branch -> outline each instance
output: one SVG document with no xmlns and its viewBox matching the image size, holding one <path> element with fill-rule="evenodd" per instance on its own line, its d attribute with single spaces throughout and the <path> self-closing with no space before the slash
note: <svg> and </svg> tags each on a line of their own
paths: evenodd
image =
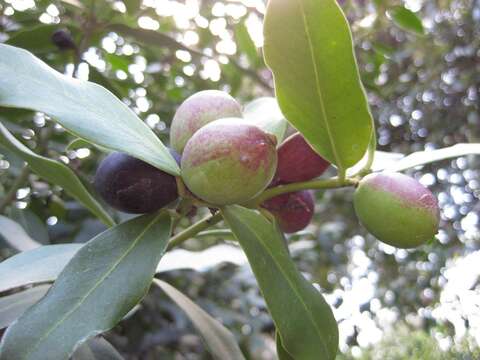
<svg viewBox="0 0 480 360">
<path fill-rule="evenodd" d="M 195 236 L 195 235 L 211 226 L 216 224 L 222 220 L 220 213 L 209 216 L 189 227 L 171 238 L 167 247 L 167 252 L 173 248 L 178 246 L 187 240 Z"/>
<path fill-rule="evenodd" d="M 309 190 L 328 189 L 348 187 L 357 185 L 359 180 L 356 178 L 347 178 L 343 179 L 336 177 L 328 179 L 320 179 L 304 182 L 281 185 L 273 188 L 268 189 L 256 198 L 248 202 L 245 206 L 255 208 L 261 205 L 265 201 L 273 197 L 287 193 L 299 191 L 304 190 Z"/>
</svg>

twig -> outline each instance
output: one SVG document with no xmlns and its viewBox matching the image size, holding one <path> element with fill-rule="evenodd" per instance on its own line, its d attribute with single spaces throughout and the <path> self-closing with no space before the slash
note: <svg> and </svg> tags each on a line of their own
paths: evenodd
<svg viewBox="0 0 480 360">
<path fill-rule="evenodd" d="M 209 216 L 189 227 L 178 234 L 171 238 L 167 248 L 167 252 L 173 248 L 178 246 L 187 240 L 195 236 L 195 235 L 211 226 L 216 224 L 221 221 L 222 218 L 219 212 L 217 214 Z"/>
</svg>

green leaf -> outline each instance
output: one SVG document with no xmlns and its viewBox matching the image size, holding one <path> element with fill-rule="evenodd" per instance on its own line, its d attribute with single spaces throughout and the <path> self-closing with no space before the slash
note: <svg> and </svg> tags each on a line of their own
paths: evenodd
<svg viewBox="0 0 480 360">
<path fill-rule="evenodd" d="M 171 229 L 171 220 L 167 212 L 162 212 L 138 217 L 107 230 L 91 240 L 79 250 L 62 272 L 46 296 L 38 303 L 32 307 L 7 330 L 0 346 L 0 359 L 36 360 L 40 359 L 63 360 L 69 357 L 77 345 L 98 334 L 112 328 L 144 297 L 152 281 L 155 269 L 166 248 Z"/>
<path fill-rule="evenodd" d="M 108 149 L 92 143 L 83 139 L 79 138 L 73 140 L 66 146 L 65 150 L 67 151 L 71 151 L 76 150 L 82 148 L 89 148 L 93 147 L 97 148 L 101 151 L 107 153 L 108 153 L 112 152 Z"/>
<path fill-rule="evenodd" d="M 391 152 L 376 151 L 373 155 L 373 163 L 371 167 L 372 172 L 383 170 L 389 166 L 390 166 L 397 162 L 405 156 L 401 153 Z M 364 168 L 365 170 L 368 160 L 367 153 L 364 158 L 352 168 L 348 169 L 347 174 L 348 177 L 354 177 L 358 175 Z"/>
<path fill-rule="evenodd" d="M 0 263 L 0 293 L 14 288 L 31 284 L 54 281 L 70 260 L 82 246 L 82 244 L 63 244 L 59 245 L 49 245 L 40 247 L 36 249 L 20 253 Z"/>
<path fill-rule="evenodd" d="M 97 70 L 93 67 L 90 67 L 89 72 L 89 81 L 100 85 L 113 93 L 117 97 L 121 99 L 128 96 L 128 89 L 122 87 L 113 79 L 108 78 L 105 74 Z"/>
<path fill-rule="evenodd" d="M 373 127 L 373 122 L 363 87 L 361 83 L 352 44 L 352 37 L 345 16 L 335 0 L 269 0 L 264 25 L 265 44 L 264 49 L 266 63 L 271 69 L 274 75 L 276 94 L 281 110 L 291 124 L 300 131 L 316 151 L 323 157 L 333 163 L 342 171 L 354 165 L 362 158 L 369 144 Z"/>
<path fill-rule="evenodd" d="M 235 35 L 240 51 L 244 53 L 247 57 L 250 62 L 250 64 L 254 65 L 258 64 L 260 59 L 258 54 L 257 49 L 249 34 L 246 26 L 244 22 L 242 22 L 235 25 Z"/>
<path fill-rule="evenodd" d="M 24 251 L 31 250 L 37 248 L 41 246 L 41 244 L 32 239 L 18 223 L 12 220 L 7 217 L 0 215 L 0 237 L 4 239 L 10 246 L 19 251 Z"/>
<path fill-rule="evenodd" d="M 46 294 L 50 287 L 50 285 L 43 285 L 35 287 L 17 293 L 0 298 L 0 329 L 7 327 L 25 312 L 29 308 L 36 303 Z"/>
<path fill-rule="evenodd" d="M 22 48 L 38 54 L 43 53 L 54 52 L 58 50 L 55 44 L 53 43 L 51 38 L 54 32 L 62 27 L 57 24 L 41 24 L 41 25 L 30 27 L 26 27 L 19 31 L 13 34 L 13 36 L 6 41 L 6 44 Z M 68 30 L 75 33 L 79 30 L 71 25 Z"/>
<path fill-rule="evenodd" d="M 128 14 L 133 15 L 140 9 L 140 6 L 142 1 L 140 0 L 125 0 L 123 1 L 126 7 L 127 11 Z"/>
<path fill-rule="evenodd" d="M 244 109 L 244 118 L 252 122 L 265 131 L 270 133 L 276 136 L 278 146 L 283 141 L 288 124 L 278 105 L 276 99 L 271 97 L 264 97 L 255 100 L 247 104 Z"/>
<path fill-rule="evenodd" d="M 214 358 L 218 360 L 243 360 L 245 359 L 233 336 L 222 324 L 212 317 L 183 294 L 169 284 L 155 278 L 154 282 L 185 312 L 201 335 Z"/>
<path fill-rule="evenodd" d="M 203 56 L 203 54 L 184 45 L 173 38 L 159 31 L 150 30 L 137 28 L 133 28 L 123 24 L 112 24 L 108 26 L 108 29 L 118 33 L 118 34 L 131 37 L 137 41 L 145 45 L 152 45 L 152 46 L 169 48 L 171 50 L 185 50 L 197 55 Z"/>
<path fill-rule="evenodd" d="M 128 58 L 124 56 L 117 55 L 115 54 L 105 53 L 105 58 L 110 65 L 111 65 L 113 70 L 121 70 L 127 73 L 129 68 L 130 62 L 127 60 Z"/>
<path fill-rule="evenodd" d="M 70 195 L 76 199 L 107 225 L 112 226 L 114 223 L 110 216 L 88 191 L 72 170 L 65 165 L 59 162 L 36 154 L 19 141 L 0 123 L 0 144 L 26 161 L 32 170 L 44 179 L 60 186 Z M 1 97 L 1 88 L 0 86 L 0 99 Z M 0 65 L 0 74 L 1 72 L 1 63 Z M 0 83 L 3 81 L 0 78 Z"/>
<path fill-rule="evenodd" d="M 176 162 L 170 154 L 168 150 L 146 124 L 133 113 L 130 109 L 107 90 L 94 83 L 72 79 L 57 72 L 25 50 L 6 45 L 0 44 L 0 106 L 30 109 L 48 114 L 60 124 L 75 135 L 86 140 L 117 151 L 125 152 L 173 175 L 179 175 L 180 171 Z"/>
<path fill-rule="evenodd" d="M 276 343 L 277 355 L 279 360 L 294 360 L 292 356 L 286 351 L 282 344 L 281 339 L 278 332 L 276 332 L 276 336 L 275 337 Z"/>
<path fill-rule="evenodd" d="M 441 149 L 429 151 L 422 151 L 413 153 L 397 161 L 391 163 L 391 165 L 386 167 L 384 171 L 403 171 L 412 168 L 429 164 L 435 162 L 448 159 L 471 155 L 480 155 L 480 144 L 475 144 L 461 143 L 453 146 Z"/>
<path fill-rule="evenodd" d="M 245 252 L 264 296 L 268 307 L 285 348 L 295 359 L 303 360 L 334 359 L 338 348 L 338 328 L 331 309 L 322 296 L 298 271 L 290 257 L 282 234 L 277 227 L 256 211 L 237 206 L 230 206 L 221 210 L 224 218 L 232 230 Z"/>
<path fill-rule="evenodd" d="M 75 352 L 71 359 L 72 360 L 122 360 L 123 358 L 111 344 L 101 337 L 96 337 L 89 340 L 85 343 L 80 345 Z"/>
<path fill-rule="evenodd" d="M 75 254 L 82 246 L 81 244 L 65 244 L 61 245 L 51 245 L 45 246 L 18 254 L 0 263 L 0 292 L 27 285 L 55 281 L 60 273 Z M 201 272 L 207 271 L 225 262 L 239 266 L 246 263 L 243 252 L 237 247 L 232 245 L 220 244 L 209 248 L 200 252 L 199 251 L 193 252 L 182 249 L 178 249 L 168 252 L 157 266 L 156 273 L 160 273 L 182 269 L 189 269 Z M 200 237 L 207 236 L 223 236 L 234 237 L 230 230 L 227 234 L 224 229 L 221 233 L 199 233 Z"/>
<path fill-rule="evenodd" d="M 44 245 L 49 243 L 49 236 L 47 228 L 45 223 L 33 212 L 27 209 L 19 209 L 15 207 L 11 207 L 10 214 L 10 218 L 20 224 L 29 236 L 33 239 Z"/>
<path fill-rule="evenodd" d="M 405 30 L 412 32 L 416 34 L 423 35 L 425 32 L 421 19 L 413 12 L 402 6 L 397 6 L 387 11 L 389 15 L 396 25 Z"/>
</svg>

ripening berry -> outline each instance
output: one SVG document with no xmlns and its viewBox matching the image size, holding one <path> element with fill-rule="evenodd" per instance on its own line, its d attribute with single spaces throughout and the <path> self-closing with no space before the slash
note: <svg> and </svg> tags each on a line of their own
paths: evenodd
<svg viewBox="0 0 480 360">
<path fill-rule="evenodd" d="M 193 135 L 198 130 L 210 122 L 223 118 L 237 118 L 242 116 L 242 112 L 240 104 L 232 97 L 228 94 L 224 92 L 216 90 L 207 90 L 196 93 L 185 100 L 180 106 L 176 112 L 171 125 L 170 138 L 173 149 L 181 155 L 187 142 Z"/>
<path fill-rule="evenodd" d="M 51 39 L 54 44 L 61 50 L 66 50 L 75 49 L 76 47 L 75 43 L 69 30 L 67 29 L 58 29 L 52 34 Z"/>
<path fill-rule="evenodd" d="M 287 193 L 274 197 L 264 202 L 262 206 L 271 212 L 275 217 L 281 230 L 285 233 L 292 233 L 300 231 L 306 228 L 310 223 L 314 214 L 314 199 L 312 193 L 307 190 L 302 191 Z"/>
<path fill-rule="evenodd" d="M 176 181 L 173 176 L 162 171 L 143 161 L 122 153 L 111 153 L 102 161 L 96 173 L 94 183 L 97 191 L 107 204 L 120 211 L 139 214 L 153 212 L 162 208 L 178 198 Z"/>
<path fill-rule="evenodd" d="M 278 149 L 278 167 L 272 185 L 301 182 L 311 180 L 323 174 L 330 164 L 315 152 L 300 133 L 296 133 L 289 137 L 282 143 Z"/>
<path fill-rule="evenodd" d="M 354 195 L 354 204 L 356 213 L 360 221 L 370 233 L 382 242 L 400 248 L 411 248 L 416 247 L 432 239 L 438 231 L 439 219 L 439 209 L 435 196 L 415 179 L 400 173 L 375 173 L 367 176 L 362 179 Z"/>
<path fill-rule="evenodd" d="M 272 179 L 277 165 L 276 140 L 274 136 L 266 133 L 254 125 L 248 123 L 241 119 L 221 119 L 208 124 L 194 134 L 185 147 L 182 158 L 181 167 L 183 180 L 190 191 L 199 198 L 213 205 L 222 205 L 242 203 L 257 195 L 265 189 Z"/>
</svg>

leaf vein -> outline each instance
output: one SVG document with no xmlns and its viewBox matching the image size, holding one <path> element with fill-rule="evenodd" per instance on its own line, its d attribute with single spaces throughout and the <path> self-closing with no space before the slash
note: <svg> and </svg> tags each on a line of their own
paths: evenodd
<svg viewBox="0 0 480 360">
<path fill-rule="evenodd" d="M 316 91 L 320 101 L 320 106 L 324 121 L 325 128 L 329 139 L 333 154 L 335 158 L 336 164 L 340 170 L 344 169 L 341 159 L 338 153 L 336 145 L 329 122 L 322 90 L 320 85 L 319 72 L 317 65 L 315 61 L 314 50 L 312 39 L 304 7 L 301 0 L 297 0 L 300 10 L 307 40 L 309 46 L 309 50 L 311 57 L 312 65 L 315 76 Z"/>
<path fill-rule="evenodd" d="M 163 213 L 159 213 L 140 233 L 132 242 L 132 244 L 127 248 L 125 252 L 106 272 L 93 286 L 75 305 L 75 306 L 53 325 L 30 349 L 25 355 L 22 359 L 27 359 L 28 355 L 32 353 L 35 348 L 45 339 L 69 317 L 82 305 L 85 301 L 104 281 L 120 264 L 130 253 L 136 246 L 145 234 L 158 220 Z"/>
</svg>

